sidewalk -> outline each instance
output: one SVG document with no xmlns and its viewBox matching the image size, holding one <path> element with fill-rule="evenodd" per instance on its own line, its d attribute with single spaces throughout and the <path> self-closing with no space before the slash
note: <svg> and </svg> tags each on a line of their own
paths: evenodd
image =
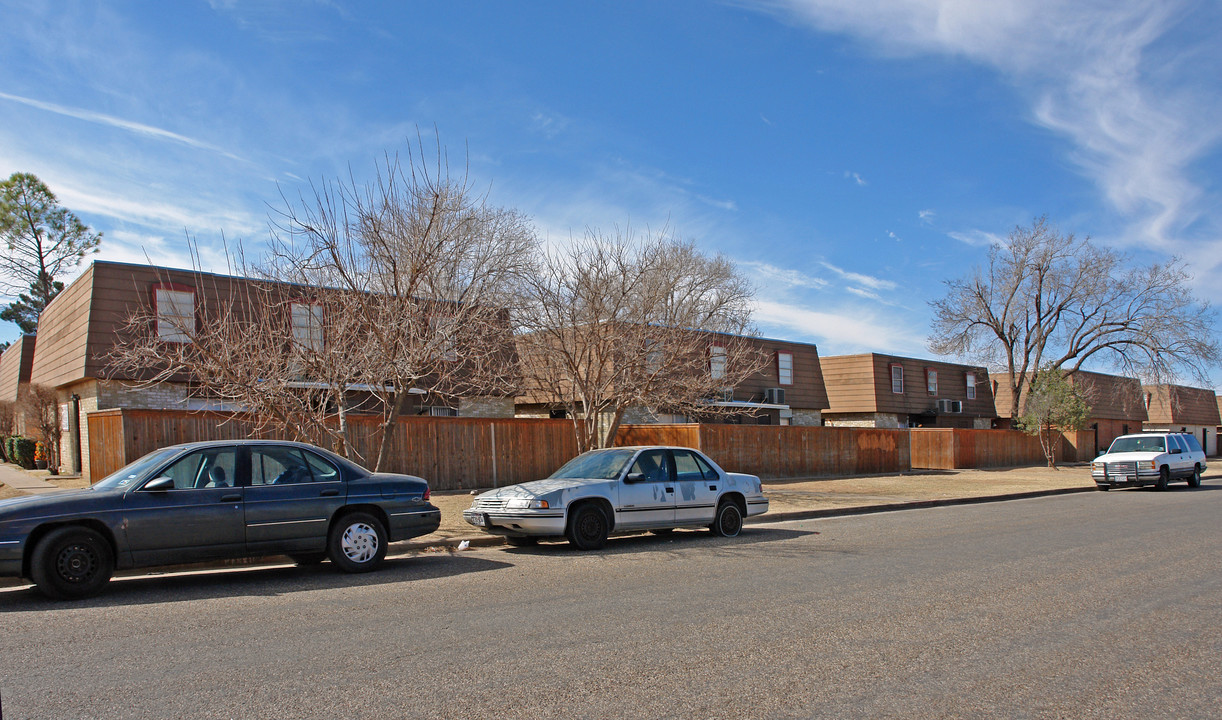
<svg viewBox="0 0 1222 720">
<path fill-rule="evenodd" d="M 62 487 L 49 481 L 45 478 L 52 478 L 62 483 L 73 479 L 77 480 L 77 486 L 83 486 L 83 482 L 78 478 L 65 478 L 57 476 L 50 476 L 47 471 L 27 471 L 16 465 L 9 463 L 0 463 L 0 483 L 4 488 L 0 488 L 0 498 L 12 496 L 16 494 L 37 494 L 60 491 Z M 14 492 L 2 493 L 5 487 Z"/>
</svg>

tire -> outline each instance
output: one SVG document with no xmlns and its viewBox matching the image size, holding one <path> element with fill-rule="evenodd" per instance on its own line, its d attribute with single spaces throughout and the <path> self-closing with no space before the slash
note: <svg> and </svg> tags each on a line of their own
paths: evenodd
<svg viewBox="0 0 1222 720">
<path fill-rule="evenodd" d="M 722 537 L 737 537 L 741 531 L 743 523 L 742 511 L 736 503 L 724 500 L 717 508 L 714 523 L 709 527 L 715 535 Z"/>
<path fill-rule="evenodd" d="M 586 551 L 601 549 L 605 546 L 609 532 L 609 522 L 603 509 L 594 504 L 586 504 L 579 507 L 571 518 L 566 532 L 566 536 L 572 546 L 579 550 Z"/>
<path fill-rule="evenodd" d="M 1110 485 L 1104 484 L 1102 485 L 1097 485 L 1098 490 L 1103 491 L 1105 492 L 1110 490 Z"/>
<path fill-rule="evenodd" d="M 1192 475 L 1188 478 L 1188 486 L 1191 488 L 1196 488 L 1200 487 L 1201 481 L 1201 475 L 1200 466 L 1198 463 L 1194 468 Z"/>
<path fill-rule="evenodd" d="M 1169 480 L 1169 469 L 1165 466 L 1160 468 L 1158 480 L 1155 487 L 1159 491 L 1164 491 L 1167 489 Z"/>
<path fill-rule="evenodd" d="M 538 541 L 538 538 L 533 536 L 505 536 L 506 543 L 514 547 L 529 547 L 537 545 Z"/>
<path fill-rule="evenodd" d="M 313 566 L 321 563 L 328 557 L 326 552 L 318 553 L 306 553 L 290 555 L 290 559 L 300 566 Z"/>
<path fill-rule="evenodd" d="M 383 560 L 387 552 L 387 534 L 380 520 L 370 514 L 362 512 L 354 512 L 341 516 L 332 526 L 328 540 L 328 557 L 344 571 L 352 573 L 368 572 L 377 567 Z"/>
<path fill-rule="evenodd" d="M 99 533 L 88 528 L 77 526 L 65 526 L 52 531 L 40 540 L 34 548 L 31 558 L 31 578 L 42 593 L 51 598 L 63 600 L 84 598 L 96 594 L 111 578 L 114 568 L 114 554 L 109 542 Z"/>
</svg>

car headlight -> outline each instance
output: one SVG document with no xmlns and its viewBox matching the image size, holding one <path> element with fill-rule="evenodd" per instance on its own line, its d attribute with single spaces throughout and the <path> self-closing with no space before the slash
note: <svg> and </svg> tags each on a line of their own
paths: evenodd
<svg viewBox="0 0 1222 720">
<path fill-rule="evenodd" d="M 1095 470 L 1101 470 L 1105 469 L 1105 463 L 1100 462 L 1092 463 L 1092 468 Z"/>
<path fill-rule="evenodd" d="M 514 498 L 507 501 L 506 508 L 511 509 L 545 509 L 549 508 L 549 503 L 545 500 L 523 498 Z"/>
</svg>

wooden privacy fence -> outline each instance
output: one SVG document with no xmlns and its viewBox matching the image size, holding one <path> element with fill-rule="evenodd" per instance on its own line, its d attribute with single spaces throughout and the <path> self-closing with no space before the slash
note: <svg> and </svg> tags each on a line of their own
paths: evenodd
<svg viewBox="0 0 1222 720">
<path fill-rule="evenodd" d="M 1016 430 L 988 430 L 933 428 L 911 429 L 911 462 L 913 468 L 930 469 L 953 469 L 1026 466 L 1047 463 L 1038 438 Z M 1061 441 L 1058 460 L 1064 460 L 1068 443 Z"/>
<path fill-rule="evenodd" d="M 683 424 L 679 425 L 629 425 L 621 427 L 616 438 L 616 445 L 659 444 L 677 444 L 700 449 L 729 471 L 742 472 L 773 478 L 891 473 L 910 470 L 909 436 L 906 430 L 793 426 L 719 425 Z"/>
<path fill-rule="evenodd" d="M 388 472 L 408 473 L 426 478 L 432 488 L 440 490 L 501 486 L 545 477 L 577 453 L 572 424 L 567 420 L 406 417 L 399 419 L 392 442 Z M 247 416 L 228 412 L 123 409 L 97 411 L 87 415 L 90 479 L 96 481 L 152 450 L 169 445 L 206 440 L 241 439 L 251 437 L 256 424 Z M 380 440 L 379 420 L 375 417 L 355 416 L 349 418 L 351 444 L 372 466 Z M 262 434 L 265 439 L 282 439 L 278 436 Z"/>
</svg>

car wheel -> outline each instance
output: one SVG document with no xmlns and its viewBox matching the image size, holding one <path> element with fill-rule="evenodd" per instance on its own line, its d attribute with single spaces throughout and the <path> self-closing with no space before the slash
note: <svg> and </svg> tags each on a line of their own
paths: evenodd
<svg viewBox="0 0 1222 720">
<path fill-rule="evenodd" d="M 609 531 L 609 523 L 605 513 L 599 506 L 592 504 L 587 504 L 579 507 L 571 519 L 566 534 L 569 541 L 575 548 L 584 551 L 602 549 L 605 545 Z"/>
<path fill-rule="evenodd" d="M 114 569 L 114 555 L 109 543 L 99 532 L 83 527 L 61 527 L 51 532 L 40 540 L 35 547 L 31 559 L 31 577 L 41 592 L 54 599 L 74 599 L 86 597 L 97 593 L 110 579 Z"/>
<path fill-rule="evenodd" d="M 1193 474 L 1189 477 L 1188 484 L 1190 488 L 1198 488 L 1201 483 L 1201 475 L 1200 464 L 1194 466 Z"/>
<path fill-rule="evenodd" d="M 1097 488 L 1102 491 L 1106 491 L 1110 490 L 1110 486 L 1105 484 L 1103 485 L 1097 485 Z"/>
<path fill-rule="evenodd" d="M 1169 472 L 1167 467 L 1163 466 L 1160 470 L 1158 480 L 1156 484 L 1156 490 L 1163 491 L 1167 489 L 1169 480 Z"/>
<path fill-rule="evenodd" d="M 715 534 L 721 537 L 736 537 L 741 531 L 743 522 L 742 511 L 735 502 L 723 501 L 717 508 L 714 523 L 709 527 Z"/>
<path fill-rule="evenodd" d="M 510 546 L 519 547 L 528 547 L 537 545 L 538 541 L 538 538 L 533 536 L 506 536 L 505 539 Z"/>
<path fill-rule="evenodd" d="M 328 555 L 333 562 L 345 571 L 354 573 L 371 571 L 381 563 L 387 553 L 387 535 L 382 523 L 375 517 L 367 513 L 354 512 L 343 516 L 336 521 L 331 530 L 328 542 Z"/>
<path fill-rule="evenodd" d="M 310 553 L 294 554 L 289 556 L 298 566 L 308 566 L 317 565 L 323 562 L 328 555 L 324 552 L 318 553 Z"/>
</svg>

